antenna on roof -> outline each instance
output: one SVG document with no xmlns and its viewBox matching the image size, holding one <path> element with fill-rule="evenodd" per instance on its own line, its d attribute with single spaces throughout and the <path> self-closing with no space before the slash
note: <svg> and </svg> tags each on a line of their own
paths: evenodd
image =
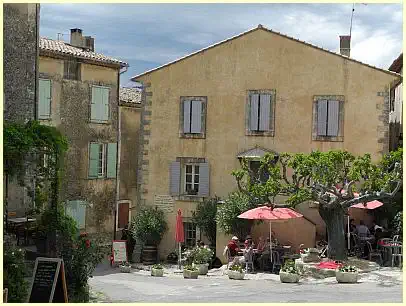
<svg viewBox="0 0 406 306">
<path fill-rule="evenodd" d="M 66 33 L 57 33 L 57 40 L 59 41 L 60 40 L 60 36 L 69 35 Z"/>
<path fill-rule="evenodd" d="M 355 8 L 355 3 L 353 3 L 351 16 L 350 27 L 349 35 L 351 38 L 352 28 L 353 19 Z M 366 5 L 368 4 L 362 3 L 360 4 Z"/>
</svg>

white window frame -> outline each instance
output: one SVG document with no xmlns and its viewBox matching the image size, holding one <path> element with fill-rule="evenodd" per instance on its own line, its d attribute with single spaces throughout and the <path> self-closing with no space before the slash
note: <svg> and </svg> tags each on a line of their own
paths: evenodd
<svg viewBox="0 0 406 306">
<path fill-rule="evenodd" d="M 184 193 L 188 195 L 198 195 L 198 193 L 200 182 L 200 165 L 198 164 L 189 163 L 184 165 L 184 181 L 183 185 Z M 191 185 L 190 184 L 192 185 L 192 190 L 196 189 L 195 188 L 196 185 L 197 187 L 197 189 L 196 194 L 190 193 L 188 193 L 187 185 Z M 192 175 L 192 179 L 191 183 L 188 183 L 186 177 L 187 179 L 187 175 Z M 192 167 L 192 172 L 190 173 L 187 172 L 187 167 L 190 166 Z M 196 172 L 196 167 L 199 167 L 199 172 L 197 175 Z M 195 179 L 196 175 L 197 176 L 199 180 L 198 181 L 196 184 Z"/>
<path fill-rule="evenodd" d="M 107 144 L 103 143 L 99 143 L 98 165 L 98 177 L 100 178 L 104 178 L 106 175 L 106 164 L 107 164 L 106 160 L 107 158 L 106 151 Z M 101 168 L 100 166 L 101 163 Z"/>
<path fill-rule="evenodd" d="M 184 220 L 183 222 L 184 228 L 185 240 L 184 244 L 187 246 L 195 246 L 198 239 L 197 225 L 190 220 Z M 191 238 L 189 237 L 188 233 L 191 233 Z M 187 242 L 189 242 L 190 240 L 191 244 Z M 193 238 L 193 234 L 194 232 L 194 236 Z"/>
</svg>

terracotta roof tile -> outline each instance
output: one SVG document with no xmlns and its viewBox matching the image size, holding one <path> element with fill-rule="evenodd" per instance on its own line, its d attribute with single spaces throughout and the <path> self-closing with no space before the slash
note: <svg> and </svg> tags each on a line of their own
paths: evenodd
<svg viewBox="0 0 406 306">
<path fill-rule="evenodd" d="M 84 50 L 80 48 L 72 46 L 64 41 L 53 40 L 48 38 L 44 38 L 40 37 L 40 51 L 46 51 L 58 54 L 67 55 L 90 60 L 97 62 L 121 65 L 119 66 L 124 67 L 128 67 L 128 64 L 120 60 L 97 53 L 90 51 Z"/>
</svg>

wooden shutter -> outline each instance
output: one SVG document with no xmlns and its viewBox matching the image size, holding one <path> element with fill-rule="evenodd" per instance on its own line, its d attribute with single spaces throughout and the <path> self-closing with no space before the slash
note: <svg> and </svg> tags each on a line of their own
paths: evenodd
<svg viewBox="0 0 406 306">
<path fill-rule="evenodd" d="M 209 164 L 207 163 L 200 163 L 199 166 L 199 190 L 198 195 L 204 197 L 208 197 L 210 193 L 209 192 Z"/>
<path fill-rule="evenodd" d="M 329 101 L 328 102 L 328 121 L 327 136 L 338 136 L 339 118 L 339 101 L 331 100 Z"/>
<path fill-rule="evenodd" d="M 260 99 L 260 111 L 259 126 L 259 130 L 262 131 L 269 131 L 270 127 L 271 104 L 271 95 L 269 94 L 261 94 Z"/>
<path fill-rule="evenodd" d="M 250 130 L 253 131 L 257 131 L 258 129 L 258 117 L 259 99 L 259 95 L 257 94 L 251 94 L 250 97 Z"/>
<path fill-rule="evenodd" d="M 180 186 L 181 170 L 181 166 L 180 162 L 172 162 L 170 166 L 170 185 L 169 187 L 170 191 L 170 195 L 179 195 L 180 193 Z"/>
<path fill-rule="evenodd" d="M 50 80 L 40 79 L 39 82 L 39 91 L 38 112 L 38 118 L 41 119 L 46 119 L 50 117 L 51 105 L 51 82 Z"/>
<path fill-rule="evenodd" d="M 200 101 L 195 101 L 190 101 L 192 102 L 191 107 L 192 116 L 191 129 L 191 133 L 201 133 L 202 109 L 202 102 Z"/>
<path fill-rule="evenodd" d="M 91 110 L 91 120 L 94 121 L 101 121 L 102 119 L 103 104 L 103 100 L 102 96 L 101 89 L 100 87 L 92 86 L 92 91 Z"/>
<path fill-rule="evenodd" d="M 183 132 L 186 133 L 191 133 L 190 122 L 191 103 L 191 101 L 189 100 L 185 100 L 183 103 Z"/>
<path fill-rule="evenodd" d="M 86 203 L 85 201 L 77 200 L 73 200 L 71 201 L 67 201 L 66 209 L 65 210 L 66 214 L 73 218 L 75 220 L 76 224 L 79 229 L 84 229 L 85 227 L 86 207 Z"/>
<path fill-rule="evenodd" d="M 110 120 L 109 119 L 109 88 L 101 88 L 102 104 L 102 114 L 101 112 L 102 117 L 101 120 L 106 121 Z"/>
<path fill-rule="evenodd" d="M 327 113 L 327 100 L 319 100 L 317 103 L 317 135 L 320 136 L 326 136 Z"/>
<path fill-rule="evenodd" d="M 118 216 L 118 228 L 124 228 L 129 222 L 129 204 L 128 202 L 126 203 L 119 203 Z"/>
<path fill-rule="evenodd" d="M 107 152 L 107 178 L 116 178 L 116 171 L 117 151 L 117 143 L 108 143 Z"/>
<path fill-rule="evenodd" d="M 96 143 L 90 143 L 89 150 L 89 178 L 96 178 L 98 177 L 99 157 L 99 152 L 100 144 Z"/>
</svg>

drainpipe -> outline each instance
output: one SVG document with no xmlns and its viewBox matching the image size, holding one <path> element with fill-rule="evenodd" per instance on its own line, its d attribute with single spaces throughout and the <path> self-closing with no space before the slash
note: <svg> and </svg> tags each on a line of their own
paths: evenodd
<svg viewBox="0 0 406 306">
<path fill-rule="evenodd" d="M 122 71 L 120 68 L 117 78 L 118 79 L 117 84 L 117 104 L 118 116 L 117 139 L 117 146 L 116 169 L 116 195 L 114 211 L 114 224 L 113 239 L 116 240 L 116 234 L 118 219 L 117 215 L 118 209 L 118 205 L 120 197 L 120 171 L 121 149 L 121 112 L 119 104 L 120 102 L 120 75 L 124 73 L 128 70 L 128 66 L 124 66 Z"/>
</svg>

